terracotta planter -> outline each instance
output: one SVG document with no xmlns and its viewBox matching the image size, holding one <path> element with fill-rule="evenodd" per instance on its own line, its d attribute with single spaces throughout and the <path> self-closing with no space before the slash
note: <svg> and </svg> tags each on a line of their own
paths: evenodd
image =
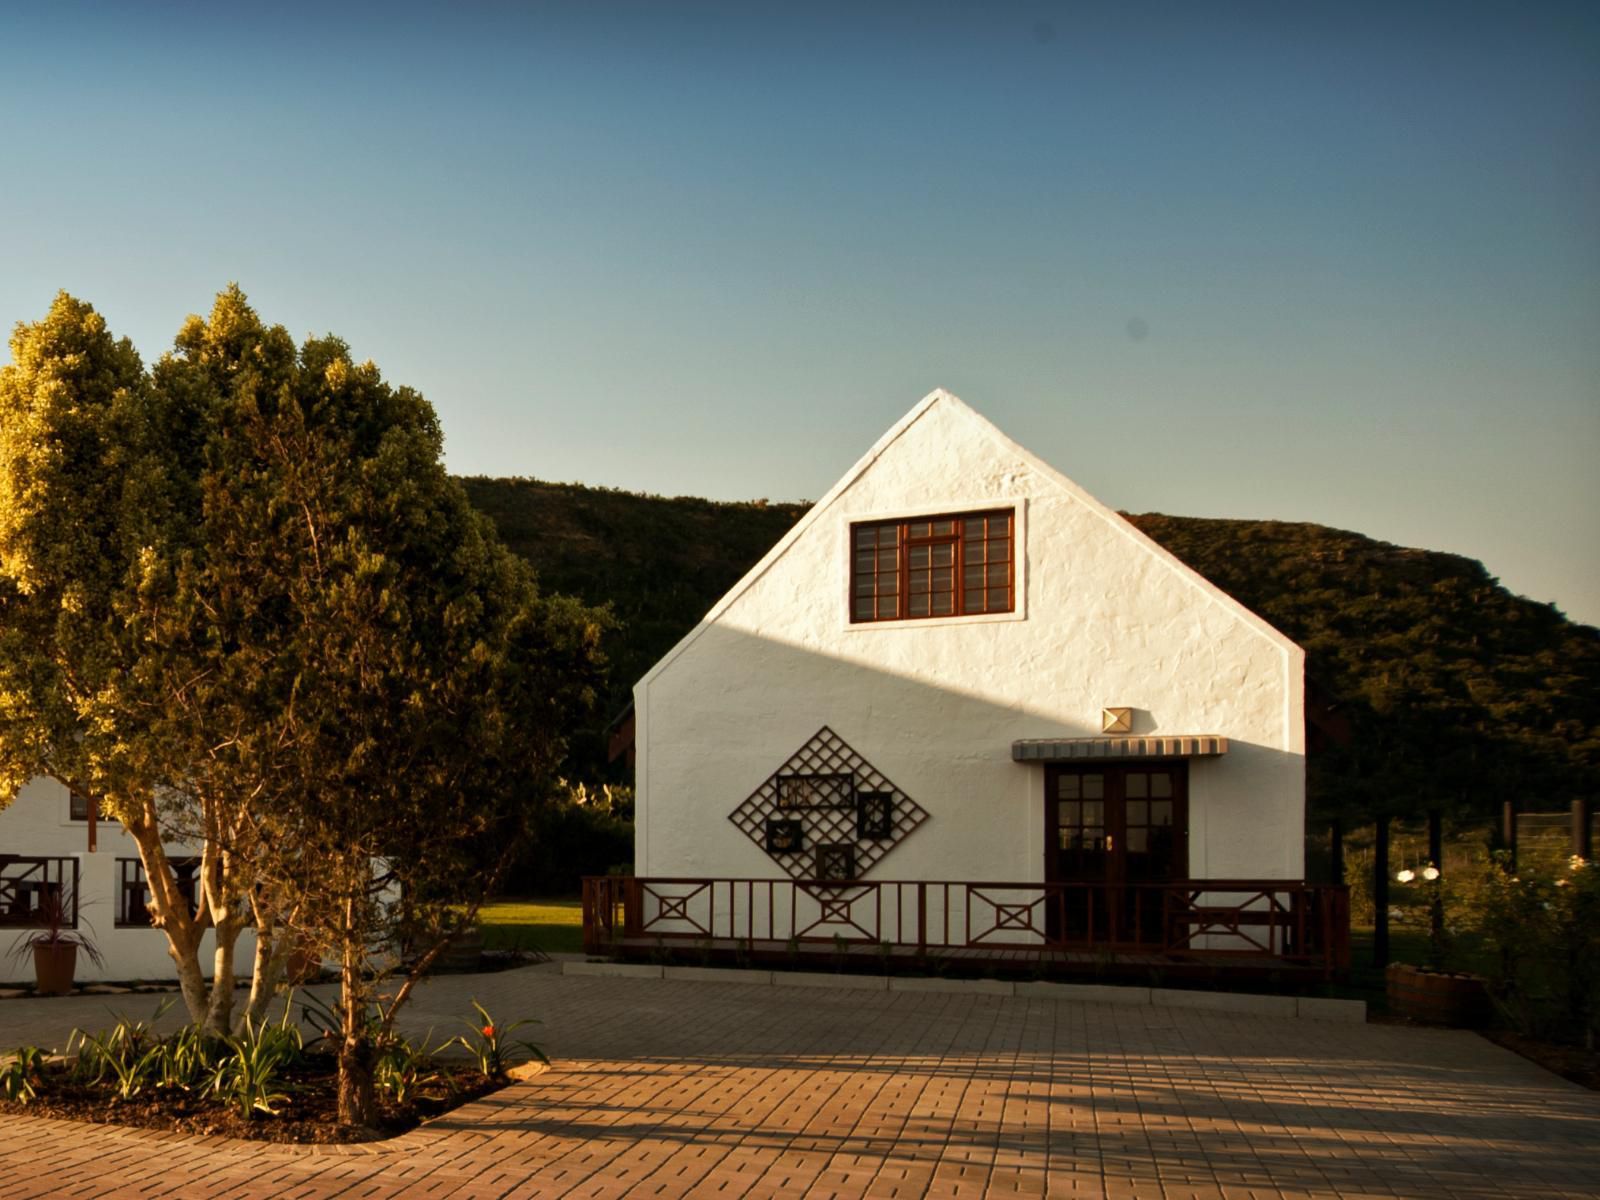
<svg viewBox="0 0 1600 1200">
<path fill-rule="evenodd" d="M 1386 971 L 1386 990 L 1390 1012 L 1416 1021 L 1453 1027 L 1474 1028 L 1487 1024 L 1492 1010 L 1485 982 L 1481 976 L 1459 972 L 1429 971 L 1406 964 L 1391 964 Z"/>
<path fill-rule="evenodd" d="M 73 991 L 78 944 L 71 942 L 54 943 L 37 942 L 32 946 L 36 973 L 37 993 L 41 995 L 67 995 Z"/>
</svg>

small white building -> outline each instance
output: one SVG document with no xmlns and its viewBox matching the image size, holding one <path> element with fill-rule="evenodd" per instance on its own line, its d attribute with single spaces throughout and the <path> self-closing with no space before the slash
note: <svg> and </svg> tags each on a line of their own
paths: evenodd
<svg viewBox="0 0 1600 1200">
<path fill-rule="evenodd" d="M 934 391 L 900 419 L 635 688 L 637 856 L 626 931 L 630 936 L 962 946 L 1091 943 L 1167 948 L 1256 944 L 1277 954 L 1304 875 L 1305 769 L 1303 650 L 946 391 Z"/>
<path fill-rule="evenodd" d="M 37 932 L 41 913 L 51 894 L 65 901 L 77 894 L 77 932 L 94 940 L 106 962 L 99 968 L 82 953 L 77 956 L 77 982 L 174 980 L 177 974 L 164 932 L 152 926 L 146 905 L 150 897 L 136 845 L 117 822 L 99 818 L 91 823 L 88 803 L 55 780 L 37 777 L 23 787 L 11 805 L 0 812 L 0 955 L 7 954 L 18 938 Z M 174 842 L 165 847 L 192 899 L 198 852 Z M 240 974 L 248 974 L 254 953 L 254 934 L 246 929 L 236 942 L 235 965 Z M 32 960 L 27 957 L 0 967 L 0 979 L 24 981 L 33 979 Z M 210 976 L 215 948 L 214 935 L 207 932 L 201 949 L 200 966 Z"/>
</svg>

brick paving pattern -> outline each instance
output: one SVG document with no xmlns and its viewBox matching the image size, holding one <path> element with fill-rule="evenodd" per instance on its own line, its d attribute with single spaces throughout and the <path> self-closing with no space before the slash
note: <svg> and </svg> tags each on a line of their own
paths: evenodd
<svg viewBox="0 0 1600 1200">
<path fill-rule="evenodd" d="M 1004 1196 L 1145 1198 L 1594 1196 L 1600 1193 L 1600 1099 L 1469 1033 L 1315 1022 L 1214 1012 L 973 995 L 882 992 L 563 976 L 543 968 L 437 980 L 424 989 L 407 1026 L 452 1033 L 474 995 L 502 1020 L 536 1014 L 558 1067 L 384 1144 L 326 1149 L 280 1147 L 20 1117 L 0 1121 L 0 1196 L 277 1198 L 492 1197 L 952 1197 Z M 0 1045 L 63 1039 L 70 1025 L 104 1023 L 107 1005 L 143 1016 L 151 998 L 0 1001 Z"/>
</svg>

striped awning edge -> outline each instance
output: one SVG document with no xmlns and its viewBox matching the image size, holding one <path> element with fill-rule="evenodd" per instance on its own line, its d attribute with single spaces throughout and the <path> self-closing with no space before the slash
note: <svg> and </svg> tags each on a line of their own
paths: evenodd
<svg viewBox="0 0 1600 1200">
<path fill-rule="evenodd" d="M 1012 759 L 1018 762 L 1058 762 L 1107 759 L 1133 759 L 1218 756 L 1228 752 L 1228 738 L 1217 735 L 1173 735 L 1156 737 L 1097 737 L 1050 739 L 1023 739 L 1012 742 Z"/>
</svg>

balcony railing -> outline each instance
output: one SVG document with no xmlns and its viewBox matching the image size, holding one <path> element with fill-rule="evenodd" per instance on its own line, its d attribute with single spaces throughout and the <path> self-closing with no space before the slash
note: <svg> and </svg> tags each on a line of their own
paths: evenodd
<svg viewBox="0 0 1600 1200">
<path fill-rule="evenodd" d="M 78 860 L 70 856 L 43 857 L 0 854 L 0 928 L 40 928 L 55 924 L 77 928 Z"/>
<path fill-rule="evenodd" d="M 887 953 L 1005 959 L 1133 956 L 1182 962 L 1314 969 L 1330 975 L 1349 967 L 1348 898 L 1344 888 L 1291 881 L 1214 880 L 1137 884 L 899 881 L 828 882 L 763 879 L 593 877 L 583 880 L 584 945 L 591 954 L 643 946 L 694 943 L 747 951 L 777 945 L 797 954 L 866 945 Z"/>
</svg>

